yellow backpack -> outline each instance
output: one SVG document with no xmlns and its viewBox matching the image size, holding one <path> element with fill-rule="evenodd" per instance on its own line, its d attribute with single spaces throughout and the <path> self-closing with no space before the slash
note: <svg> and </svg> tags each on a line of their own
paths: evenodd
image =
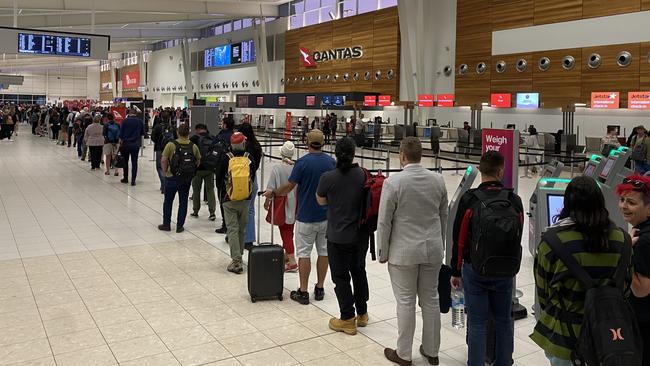
<svg viewBox="0 0 650 366">
<path fill-rule="evenodd" d="M 250 197 L 252 190 L 252 178 L 250 172 L 250 161 L 248 152 L 241 156 L 234 156 L 231 152 L 226 155 L 229 157 L 228 170 L 227 193 L 231 201 L 242 201 L 246 200 Z"/>
</svg>

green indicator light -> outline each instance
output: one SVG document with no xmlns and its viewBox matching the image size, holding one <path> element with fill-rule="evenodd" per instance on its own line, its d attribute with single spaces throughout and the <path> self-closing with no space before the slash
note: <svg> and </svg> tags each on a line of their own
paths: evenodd
<svg viewBox="0 0 650 366">
<path fill-rule="evenodd" d="M 468 175 L 472 172 L 473 168 L 470 164 L 466 170 L 466 175 Z"/>
<path fill-rule="evenodd" d="M 592 161 L 600 161 L 602 158 L 602 156 L 595 154 L 593 154 L 590 159 Z"/>
</svg>

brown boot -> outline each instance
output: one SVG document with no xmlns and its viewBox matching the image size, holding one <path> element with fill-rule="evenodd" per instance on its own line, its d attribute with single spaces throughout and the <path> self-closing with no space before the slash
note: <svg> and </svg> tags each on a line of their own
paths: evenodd
<svg viewBox="0 0 650 366">
<path fill-rule="evenodd" d="M 329 322 L 329 329 L 339 332 L 343 332 L 349 335 L 356 335 L 357 333 L 356 318 L 352 318 L 347 320 L 342 320 L 338 318 L 331 318 Z"/>
<path fill-rule="evenodd" d="M 369 318 L 368 313 L 364 313 L 366 314 L 359 315 L 356 317 L 356 321 L 357 327 L 366 327 L 368 324 Z"/>
<path fill-rule="evenodd" d="M 384 354 L 385 356 L 388 360 L 401 366 L 412 366 L 412 361 L 409 361 L 401 359 L 397 354 L 396 350 L 389 348 L 385 348 L 384 350 Z"/>
</svg>

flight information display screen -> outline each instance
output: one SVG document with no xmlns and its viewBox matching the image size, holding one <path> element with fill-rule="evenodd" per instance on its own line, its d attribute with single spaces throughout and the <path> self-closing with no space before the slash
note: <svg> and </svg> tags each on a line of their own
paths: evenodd
<svg viewBox="0 0 650 366">
<path fill-rule="evenodd" d="M 249 40 L 232 44 L 224 45 L 204 50 L 204 64 L 205 68 L 216 68 L 255 62 L 256 58 L 255 49 L 253 40 Z"/>
<path fill-rule="evenodd" d="M 28 54 L 85 57 L 90 57 L 91 53 L 91 42 L 89 38 L 66 36 L 47 35 L 27 33 L 18 33 L 18 53 Z"/>
</svg>

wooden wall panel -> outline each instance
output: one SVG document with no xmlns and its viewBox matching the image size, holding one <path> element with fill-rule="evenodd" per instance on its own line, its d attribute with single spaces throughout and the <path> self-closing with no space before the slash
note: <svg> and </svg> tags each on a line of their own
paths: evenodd
<svg viewBox="0 0 650 366">
<path fill-rule="evenodd" d="M 581 102 L 581 76 L 582 50 L 578 48 L 544 52 L 538 52 L 533 54 L 533 65 L 532 69 L 533 75 L 533 83 L 532 90 L 536 92 L 540 93 L 540 103 L 542 107 L 549 108 L 560 108 L 571 103 Z M 573 56 L 575 60 L 575 67 L 571 70 L 565 70 L 562 66 L 562 61 L 565 56 Z M 541 71 L 538 67 L 538 60 L 543 57 L 548 57 L 551 61 L 551 67 L 546 71 Z"/>
<path fill-rule="evenodd" d="M 491 8 L 486 0 L 457 0 L 457 21 L 456 25 L 457 33 L 457 37 L 460 36 L 476 33 L 487 32 L 487 33 L 491 32 L 492 28 L 490 13 Z"/>
<path fill-rule="evenodd" d="M 382 93 L 391 95 L 396 101 L 399 95 L 399 73 L 400 39 L 397 7 L 378 11 L 290 31 L 285 35 L 285 80 L 306 77 L 305 83 L 285 83 L 285 92 L 349 92 L 353 91 Z M 304 68 L 299 56 L 299 50 L 301 46 L 313 51 L 344 47 L 362 46 L 364 54 L 361 59 L 339 60 L 320 63 L 314 68 Z M 393 69 L 394 76 L 390 81 L 386 77 L 387 71 Z M 377 70 L 381 71 L 381 78 L 377 81 L 374 76 Z M 369 80 L 364 79 L 365 72 L 369 72 L 371 76 Z M 359 80 L 355 81 L 353 76 L 355 72 L 359 74 Z M 335 74 L 339 76 L 338 80 L 334 81 Z M 348 81 L 343 79 L 347 73 Z M 317 81 L 320 75 L 321 81 Z M 310 76 L 313 80 L 309 81 Z"/>
<path fill-rule="evenodd" d="M 650 10 L 650 0 L 641 0 L 641 11 Z"/>
<path fill-rule="evenodd" d="M 491 55 L 492 49 L 492 36 L 490 32 L 485 33 L 475 33 L 457 37 L 456 42 L 456 55 L 457 59 L 467 56 L 484 54 Z"/>
<path fill-rule="evenodd" d="M 492 27 L 492 31 L 515 28 L 526 27 L 534 25 L 534 0 L 490 0 L 490 12 Z"/>
<path fill-rule="evenodd" d="M 608 0 L 583 0 L 583 18 L 599 17 L 626 13 L 637 12 L 641 10 L 641 0 L 614 0 L 616 1 Z"/>
<path fill-rule="evenodd" d="M 643 91 L 650 91 L 650 62 L 648 62 L 648 57 L 650 54 L 650 43 L 642 43 L 640 46 L 640 89 Z"/>
<path fill-rule="evenodd" d="M 478 80 L 462 79 L 456 79 L 456 99 L 457 105 L 466 106 L 483 102 L 489 102 L 491 86 L 489 78 L 483 78 Z"/>
<path fill-rule="evenodd" d="M 534 24 L 536 25 L 554 23 L 582 19 L 582 4 L 583 0 L 536 0 L 534 6 Z"/>
</svg>

